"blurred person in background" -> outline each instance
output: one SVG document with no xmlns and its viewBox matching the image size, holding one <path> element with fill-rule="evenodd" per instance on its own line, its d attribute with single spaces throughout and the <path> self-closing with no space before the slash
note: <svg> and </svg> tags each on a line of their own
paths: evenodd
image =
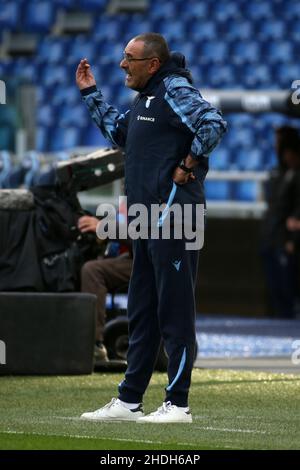
<svg viewBox="0 0 300 470">
<path fill-rule="evenodd" d="M 134 204 L 142 204 L 150 214 L 152 205 L 166 203 L 167 208 L 175 202 L 181 205 L 188 204 L 195 210 L 197 204 L 205 204 L 204 188 L 203 184 L 208 168 L 208 156 L 218 143 L 226 128 L 226 124 L 219 112 L 202 98 L 199 92 L 192 84 L 192 76 L 185 67 L 185 57 L 179 53 L 171 54 L 164 38 L 156 33 L 145 33 L 134 38 L 126 45 L 120 66 L 126 74 L 125 85 L 139 93 L 130 109 L 124 115 L 106 102 L 98 89 L 88 59 L 81 60 L 76 73 L 76 80 L 84 100 L 93 119 L 104 135 L 115 145 L 125 148 L 125 184 L 129 208 Z M 195 351 L 195 286 L 199 249 L 186 250 L 186 239 L 165 239 L 161 237 L 133 240 L 133 269 L 129 287 L 128 304 L 129 334 L 128 365 L 124 380 L 119 385 L 119 396 L 102 408 L 82 415 L 82 419 L 95 420 L 123 420 L 160 423 L 191 423 L 192 417 L 187 404 Z M 168 356 L 168 384 L 163 405 L 154 413 L 144 417 L 142 399 L 152 375 L 162 336 Z"/>
<path fill-rule="evenodd" d="M 286 225 L 288 230 L 292 232 L 296 232 L 300 231 L 300 206 L 299 208 L 299 214 L 296 218 L 295 216 L 287 218 L 287 223 Z M 296 235 L 298 235 L 297 233 Z"/>
<path fill-rule="evenodd" d="M 94 366 L 98 367 L 109 360 L 104 342 L 104 330 L 106 318 L 106 299 L 107 293 L 115 290 L 122 286 L 129 284 L 132 267 L 132 253 L 130 239 L 121 242 L 109 241 L 103 256 L 99 256 L 97 259 L 88 261 L 81 267 L 81 292 L 88 293 L 96 295 L 97 301 L 96 334 L 94 352 Z M 78 228 L 83 233 L 96 233 L 97 225 L 102 222 L 96 217 L 85 215 L 80 218 L 78 222 Z"/>
<path fill-rule="evenodd" d="M 262 225 L 262 246 L 261 251 L 272 313 L 277 317 L 286 318 L 293 318 L 297 315 L 299 306 L 298 251 L 297 237 L 293 222 L 300 215 L 300 139 L 297 129 L 285 126 L 276 130 L 276 148 L 278 160 L 278 167 L 272 171 L 266 186 L 266 198 L 268 207 Z"/>
</svg>

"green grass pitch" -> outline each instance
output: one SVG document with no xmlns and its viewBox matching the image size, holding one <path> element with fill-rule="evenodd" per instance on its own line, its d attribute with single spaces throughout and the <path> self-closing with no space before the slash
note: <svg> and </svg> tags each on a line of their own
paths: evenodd
<svg viewBox="0 0 300 470">
<path fill-rule="evenodd" d="M 116 394 L 117 384 L 123 379 L 123 374 L 94 374 L 89 376 L 31 377 L 0 377 L 0 449 L 95 449 L 99 450 L 150 449 L 162 450 L 193 449 L 300 449 L 300 376 L 267 373 L 263 372 L 246 372 L 227 370 L 210 370 L 194 369 L 190 398 L 190 405 L 193 416 L 193 424 L 174 424 L 160 425 L 123 422 L 113 423 L 95 423 L 78 420 L 82 412 L 98 408 L 108 402 Z M 145 396 L 144 405 L 147 413 L 156 409 L 162 403 L 167 379 L 166 374 L 155 373 Z"/>
</svg>

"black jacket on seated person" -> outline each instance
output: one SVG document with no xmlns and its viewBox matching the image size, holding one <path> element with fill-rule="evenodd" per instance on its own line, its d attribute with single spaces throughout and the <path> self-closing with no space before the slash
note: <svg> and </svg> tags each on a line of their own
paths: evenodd
<svg viewBox="0 0 300 470">
<path fill-rule="evenodd" d="M 34 207 L 29 210 L 0 210 L 0 291 L 12 291 L 67 292 L 78 290 L 81 265 L 88 259 L 95 257 L 94 248 L 95 237 L 82 236 L 77 228 L 77 220 L 84 213 L 75 194 L 66 193 L 56 186 L 38 187 L 31 188 L 34 198 Z"/>
</svg>

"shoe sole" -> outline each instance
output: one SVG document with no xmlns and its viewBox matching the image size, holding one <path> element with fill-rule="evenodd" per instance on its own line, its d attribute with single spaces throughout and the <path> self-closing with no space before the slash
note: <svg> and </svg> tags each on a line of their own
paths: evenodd
<svg viewBox="0 0 300 470">
<path fill-rule="evenodd" d="M 157 421 L 146 421 L 138 418 L 136 422 L 140 424 L 191 424 L 194 422 L 192 421 Z"/>
<path fill-rule="evenodd" d="M 101 418 L 95 419 L 97 418 L 92 418 L 80 417 L 81 420 L 89 421 L 94 422 L 99 422 L 108 421 L 113 422 L 124 421 L 135 422 L 140 418 L 129 419 L 131 418 L 113 418 L 115 417 L 107 418 Z"/>
</svg>

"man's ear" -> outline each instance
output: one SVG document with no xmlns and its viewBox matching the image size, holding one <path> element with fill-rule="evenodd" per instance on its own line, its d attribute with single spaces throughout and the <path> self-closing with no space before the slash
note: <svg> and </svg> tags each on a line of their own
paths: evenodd
<svg viewBox="0 0 300 470">
<path fill-rule="evenodd" d="M 156 73 L 159 69 L 161 65 L 161 64 L 158 58 L 155 58 L 151 60 L 149 67 L 149 72 L 152 74 Z"/>
</svg>

